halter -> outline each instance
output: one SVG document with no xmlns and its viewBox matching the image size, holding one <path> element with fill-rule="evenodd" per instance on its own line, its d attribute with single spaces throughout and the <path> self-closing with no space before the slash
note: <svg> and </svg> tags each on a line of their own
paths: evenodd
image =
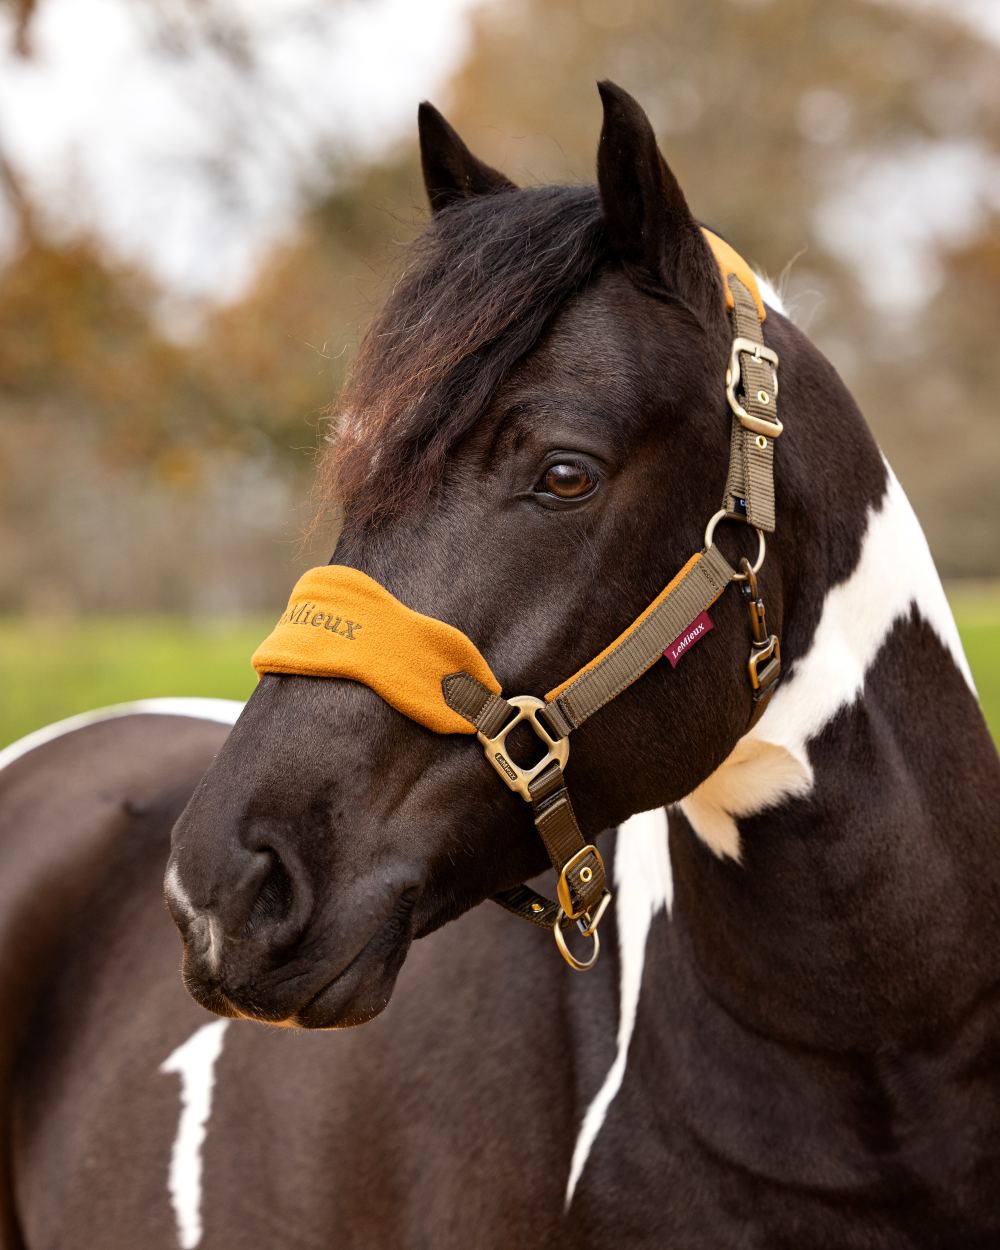
<svg viewBox="0 0 1000 1250">
<path fill-rule="evenodd" d="M 574 970 L 587 971 L 595 965 L 601 948 L 597 929 L 611 898 L 602 856 L 580 831 L 564 779 L 572 732 L 668 654 L 672 662 L 708 625 L 699 620 L 731 582 L 740 584 L 750 617 L 751 647 L 746 668 L 754 701 L 748 729 L 756 723 L 775 690 L 781 670 L 779 639 L 768 630 L 757 578 L 774 524 L 773 446 L 783 429 L 776 412 L 778 356 L 764 344 L 762 327 L 766 314 L 752 270 L 730 246 L 706 229 L 705 236 L 719 265 L 734 334 L 724 390 L 732 413 L 730 463 L 721 507 L 708 521 L 703 544 L 645 610 L 603 651 L 542 698 L 531 695 L 502 696 L 501 686 L 473 642 L 458 629 L 406 607 L 377 582 L 357 570 L 332 564 L 307 571 L 295 586 L 283 617 L 252 657 L 256 671 L 337 677 L 363 682 L 403 714 L 438 733 L 476 733 L 487 760 L 504 783 L 532 807 L 534 822 L 557 875 L 557 900 L 549 900 L 524 884 L 498 893 L 493 899 L 518 916 L 551 931 L 561 955 Z M 755 528 L 759 547 L 753 565 L 744 557 L 737 572 L 714 544 L 714 532 L 721 521 L 738 521 Z M 544 752 L 529 768 L 516 763 L 506 747 L 509 734 L 521 722 L 531 726 Z M 588 958 L 578 959 L 567 946 L 565 932 L 573 923 L 592 945 Z"/>
</svg>

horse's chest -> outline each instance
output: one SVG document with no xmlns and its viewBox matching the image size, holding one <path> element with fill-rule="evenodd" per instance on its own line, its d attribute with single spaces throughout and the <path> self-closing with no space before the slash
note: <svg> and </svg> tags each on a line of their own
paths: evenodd
<svg viewBox="0 0 1000 1250">
<path fill-rule="evenodd" d="M 568 1214 L 570 1241 L 581 1246 L 651 1247 L 668 1245 L 674 1250 L 842 1250 L 849 1245 L 869 1250 L 906 1250 L 932 1244 L 947 1250 L 991 1249 L 1000 1244 L 1000 1154 L 995 1127 L 1000 1123 L 1000 1081 L 945 1072 L 942 1066 L 937 1087 L 907 1071 L 910 1093 L 874 1108 L 860 1098 L 822 1108 L 818 1101 L 801 1110 L 797 1132 L 789 1129 L 790 1104 L 775 1096 L 773 1110 L 750 1125 L 736 1106 L 730 1122 L 710 1124 L 683 1083 L 670 1080 L 664 1072 L 630 1070 L 594 1144 Z"/>
</svg>

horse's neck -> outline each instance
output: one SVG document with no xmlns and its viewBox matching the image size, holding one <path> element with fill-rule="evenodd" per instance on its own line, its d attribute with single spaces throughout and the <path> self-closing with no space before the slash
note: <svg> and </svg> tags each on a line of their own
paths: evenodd
<svg viewBox="0 0 1000 1250">
<path fill-rule="evenodd" d="M 810 646 L 797 658 L 763 718 L 716 771 L 680 804 L 672 819 L 676 924 L 699 975 L 731 1013 L 752 1028 L 806 1044 L 862 1047 L 880 1037 L 901 1037 L 954 1015 L 1000 976 L 995 937 L 1000 930 L 1000 835 L 997 828 L 1000 769 L 975 698 L 965 657 L 922 532 L 897 481 L 890 474 L 884 498 L 870 512 L 858 564 L 849 579 L 828 590 Z"/>
</svg>

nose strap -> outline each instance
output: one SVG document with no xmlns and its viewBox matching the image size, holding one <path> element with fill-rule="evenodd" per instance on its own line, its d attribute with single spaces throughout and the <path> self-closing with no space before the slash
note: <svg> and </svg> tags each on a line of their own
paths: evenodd
<svg viewBox="0 0 1000 1250">
<path fill-rule="evenodd" d="M 515 708 L 499 694 L 494 692 L 466 671 L 448 674 L 442 681 L 442 696 L 449 707 L 471 724 L 475 730 L 488 738 L 493 738 L 514 714 Z"/>
<path fill-rule="evenodd" d="M 257 674 L 278 673 L 340 678 L 365 683 L 390 705 L 435 733 L 475 733 L 474 720 L 492 709 L 495 716 L 503 715 L 500 685 L 484 657 L 468 636 L 442 620 L 412 610 L 367 574 L 346 566 L 330 565 L 307 570 L 295 585 L 283 616 L 251 658 Z M 453 684 L 454 708 L 446 698 L 443 683 L 451 674 L 466 673 L 468 681 Z"/>
</svg>

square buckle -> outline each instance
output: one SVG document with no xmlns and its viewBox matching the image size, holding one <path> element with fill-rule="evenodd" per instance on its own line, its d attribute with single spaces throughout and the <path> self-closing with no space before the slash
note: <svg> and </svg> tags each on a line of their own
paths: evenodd
<svg viewBox="0 0 1000 1250">
<path fill-rule="evenodd" d="M 476 735 L 483 747 L 486 758 L 507 786 L 531 803 L 530 783 L 555 760 L 563 770 L 569 757 L 569 739 L 553 737 L 537 713 L 548 707 L 545 701 L 536 696 L 513 696 L 507 700 L 518 712 L 490 739 L 480 732 Z M 528 769 L 523 768 L 508 756 L 505 745 L 507 737 L 513 728 L 523 721 L 529 722 L 537 736 L 546 748 L 544 756 Z"/>
</svg>

